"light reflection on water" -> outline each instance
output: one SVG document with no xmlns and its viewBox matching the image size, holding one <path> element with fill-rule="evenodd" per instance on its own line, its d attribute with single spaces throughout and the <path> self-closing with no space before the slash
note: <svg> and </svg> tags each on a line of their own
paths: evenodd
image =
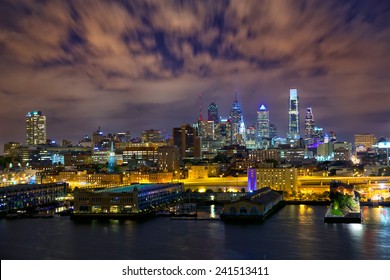
<svg viewBox="0 0 390 280">
<path fill-rule="evenodd" d="M 390 208 L 381 206 L 373 208 L 373 207 L 364 206 L 362 210 L 363 216 L 363 222 L 366 224 L 376 224 L 389 225 L 390 213 Z"/>
<path fill-rule="evenodd" d="M 0 220 L 0 259 L 299 259 L 390 259 L 390 208 L 362 207 L 364 219 L 362 224 L 325 224 L 323 220 L 327 206 L 287 205 L 262 224 L 226 224 L 218 220 L 178 221 L 165 217 L 152 219 L 144 222 L 124 221 L 93 221 L 85 223 L 74 223 L 67 217 L 59 217 L 48 219 Z M 212 205 L 199 208 L 199 217 L 208 218 L 218 217 L 219 206 Z"/>
</svg>

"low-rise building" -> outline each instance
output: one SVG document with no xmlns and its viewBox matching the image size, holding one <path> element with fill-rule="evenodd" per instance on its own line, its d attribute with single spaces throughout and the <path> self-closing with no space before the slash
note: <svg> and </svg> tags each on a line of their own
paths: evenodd
<svg viewBox="0 0 390 280">
<path fill-rule="evenodd" d="M 138 184 L 102 190 L 93 192 L 80 189 L 75 189 L 74 194 L 74 208 L 75 213 L 134 213 L 156 207 L 160 205 L 171 203 L 182 198 L 183 189 L 183 185 L 179 183 L 173 184 Z"/>
<path fill-rule="evenodd" d="M 50 184 L 29 184 L 17 185 L 6 187 L 0 188 L 0 212 L 13 210 L 22 209 L 26 207 L 37 206 L 55 202 L 57 198 L 62 197 L 66 195 L 67 185 L 66 183 L 54 183 Z"/>
<path fill-rule="evenodd" d="M 269 214 L 271 210 L 275 207 L 283 200 L 283 196 L 280 192 L 274 191 L 267 187 L 266 188 L 262 188 L 239 199 L 239 200 L 227 203 L 224 204 L 223 212 L 221 216 L 222 220 L 257 220 L 262 221 Z"/>
</svg>

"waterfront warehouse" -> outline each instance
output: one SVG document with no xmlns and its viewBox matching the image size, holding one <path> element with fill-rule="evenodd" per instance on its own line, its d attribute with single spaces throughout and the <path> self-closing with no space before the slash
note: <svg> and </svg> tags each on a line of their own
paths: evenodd
<svg viewBox="0 0 390 280">
<path fill-rule="evenodd" d="M 101 190 L 93 192 L 76 188 L 74 192 L 74 203 L 75 209 L 74 213 L 114 214 L 133 214 L 141 211 L 155 208 L 161 205 L 168 204 L 181 199 L 183 191 L 183 185 L 180 183 L 175 183 L 173 184 L 138 184 Z"/>
<path fill-rule="evenodd" d="M 0 212 L 4 212 L 21 209 L 28 207 L 50 204 L 55 202 L 57 198 L 62 197 L 66 195 L 67 185 L 66 183 L 51 183 L 49 184 L 30 184 L 16 185 L 0 188 Z"/>
<path fill-rule="evenodd" d="M 221 217 L 222 220 L 231 221 L 243 221 L 247 220 L 254 221 L 262 221 L 282 204 L 283 200 L 283 194 L 279 192 L 272 190 L 268 187 L 264 187 L 245 196 L 240 198 L 239 200 L 224 204 L 224 208 Z"/>
</svg>

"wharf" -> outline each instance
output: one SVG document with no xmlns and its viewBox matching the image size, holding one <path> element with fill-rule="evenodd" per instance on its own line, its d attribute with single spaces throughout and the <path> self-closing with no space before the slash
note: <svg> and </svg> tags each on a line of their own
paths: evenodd
<svg viewBox="0 0 390 280">
<path fill-rule="evenodd" d="M 343 216 L 339 216 L 333 215 L 331 213 L 331 207 L 328 209 L 324 218 L 324 222 L 327 223 L 361 223 L 362 221 L 362 214 L 359 212 L 351 212 Z"/>
<path fill-rule="evenodd" d="M 95 219 L 100 220 L 107 220 L 111 219 L 118 220 L 143 220 L 154 216 L 154 213 L 74 213 L 74 212 L 70 214 L 70 219 L 74 221 L 78 221 L 95 220 Z"/>
<path fill-rule="evenodd" d="M 237 223 L 261 223 L 265 222 L 265 220 L 280 210 L 286 205 L 285 201 L 281 201 L 271 208 L 268 212 L 263 215 L 235 215 L 237 216 L 232 215 L 228 215 L 220 214 L 221 218 L 224 222 Z"/>
<path fill-rule="evenodd" d="M 218 221 L 222 219 L 218 218 L 207 218 L 191 217 L 177 217 L 173 216 L 172 218 L 171 216 L 171 220 L 186 220 L 203 221 Z"/>
<path fill-rule="evenodd" d="M 290 205 L 302 205 L 300 204 L 307 205 L 330 205 L 331 203 L 331 201 L 329 200 L 321 200 L 323 201 L 315 200 L 285 200 L 285 204 Z"/>
</svg>

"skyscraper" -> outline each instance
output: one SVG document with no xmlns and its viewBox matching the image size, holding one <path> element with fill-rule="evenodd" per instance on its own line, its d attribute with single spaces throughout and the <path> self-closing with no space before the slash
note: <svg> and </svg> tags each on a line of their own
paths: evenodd
<svg viewBox="0 0 390 280">
<path fill-rule="evenodd" d="M 33 112 L 28 112 L 26 116 L 26 141 L 27 145 L 37 145 L 46 144 L 46 117 L 42 115 L 42 111 L 31 111 Z"/>
<path fill-rule="evenodd" d="M 270 133 L 270 125 L 269 112 L 263 103 L 258 110 L 257 113 L 257 138 L 259 146 L 259 147 L 264 148 L 262 147 L 267 146 L 267 143 L 269 143 Z"/>
<path fill-rule="evenodd" d="M 237 91 L 235 94 L 235 99 L 233 103 L 232 107 L 230 111 L 230 118 L 232 125 L 232 142 L 235 144 L 239 143 L 240 141 L 245 140 L 245 126 L 243 118 L 242 109 L 240 104 L 237 99 Z"/>
<path fill-rule="evenodd" d="M 299 128 L 300 124 L 299 115 L 299 99 L 297 91 L 297 89 L 290 89 L 289 110 L 289 123 L 288 138 L 296 140 L 299 138 L 299 134 L 300 132 Z"/>
<path fill-rule="evenodd" d="M 98 130 L 93 132 L 92 140 L 93 146 L 93 147 L 97 147 L 100 146 L 101 143 L 104 138 L 103 132 L 101 131 L 100 126 L 99 126 Z"/>
<path fill-rule="evenodd" d="M 218 124 L 219 122 L 219 118 L 218 109 L 217 105 L 213 102 L 209 105 L 208 110 L 208 121 L 214 121 L 214 124 Z"/>
<path fill-rule="evenodd" d="M 305 124 L 305 143 L 308 145 L 312 145 L 314 141 L 314 134 L 315 136 L 314 127 L 315 129 L 314 122 L 314 118 L 312 110 L 313 109 L 309 107 L 306 111 Z"/>
<path fill-rule="evenodd" d="M 277 136 L 277 129 L 276 125 L 271 123 L 270 126 L 270 137 L 271 139 L 275 139 Z"/>
<path fill-rule="evenodd" d="M 184 124 L 179 128 L 173 128 L 173 145 L 179 147 L 180 151 L 181 158 L 201 158 L 201 138 L 197 137 L 195 128 L 188 124 Z"/>
</svg>

